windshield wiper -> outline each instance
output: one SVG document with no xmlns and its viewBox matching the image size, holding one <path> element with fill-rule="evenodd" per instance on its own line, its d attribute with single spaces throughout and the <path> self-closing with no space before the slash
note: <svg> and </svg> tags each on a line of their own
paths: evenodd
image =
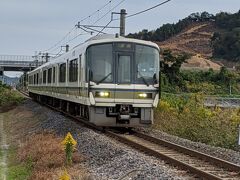
<svg viewBox="0 0 240 180">
<path fill-rule="evenodd" d="M 158 80 L 157 82 L 157 78 L 156 73 L 154 73 L 153 78 L 153 84 L 157 84 Z"/>
<path fill-rule="evenodd" d="M 138 72 L 144 83 L 148 86 L 150 85 L 148 84 L 146 79 L 144 78 L 140 72 L 139 70 Z"/>
<path fill-rule="evenodd" d="M 95 84 L 98 84 L 102 82 L 108 78 L 112 73 L 113 72 L 110 73 L 103 78 L 99 81 Z"/>
</svg>

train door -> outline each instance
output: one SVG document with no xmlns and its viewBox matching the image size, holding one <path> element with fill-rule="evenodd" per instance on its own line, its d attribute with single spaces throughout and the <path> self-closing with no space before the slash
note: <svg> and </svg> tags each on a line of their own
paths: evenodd
<svg viewBox="0 0 240 180">
<path fill-rule="evenodd" d="M 115 64 L 116 68 L 115 76 L 116 74 L 116 79 L 115 96 L 115 100 L 116 102 L 133 103 L 134 94 L 133 75 L 132 77 L 133 71 L 133 53 L 129 52 L 117 52 L 116 55 L 116 59 Z"/>
</svg>

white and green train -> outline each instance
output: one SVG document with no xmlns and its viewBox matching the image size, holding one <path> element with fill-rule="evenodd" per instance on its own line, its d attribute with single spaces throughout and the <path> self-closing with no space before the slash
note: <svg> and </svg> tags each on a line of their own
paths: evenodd
<svg viewBox="0 0 240 180">
<path fill-rule="evenodd" d="M 28 90 L 31 97 L 37 100 L 50 104 L 63 110 L 85 119 L 90 122 L 98 126 L 109 127 L 128 127 L 147 126 L 153 124 L 153 108 L 157 106 L 159 99 L 159 48 L 155 43 L 139 40 L 131 39 L 109 35 L 103 35 L 92 38 L 62 55 L 28 73 Z"/>
</svg>

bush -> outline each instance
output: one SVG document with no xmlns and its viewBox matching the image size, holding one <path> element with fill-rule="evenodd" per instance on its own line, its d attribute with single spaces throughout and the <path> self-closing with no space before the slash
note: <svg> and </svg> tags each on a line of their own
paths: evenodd
<svg viewBox="0 0 240 180">
<path fill-rule="evenodd" d="M 6 86 L 0 85 L 0 107 L 2 108 L 6 108 L 6 107 L 18 104 L 23 101 L 24 98 L 16 91 L 11 89 L 11 88 Z"/>
<path fill-rule="evenodd" d="M 159 129 L 171 134 L 194 141 L 199 142 L 205 143 L 211 145 L 218 146 L 226 148 L 231 148 L 233 149 L 237 147 L 236 143 L 238 135 L 237 131 L 238 125 L 240 122 L 240 109 L 225 109 L 223 110 L 217 107 L 213 109 L 210 109 L 203 106 L 203 96 L 194 94 L 190 96 L 174 96 L 172 95 L 164 96 L 155 112 L 155 123 L 154 128 Z"/>
</svg>

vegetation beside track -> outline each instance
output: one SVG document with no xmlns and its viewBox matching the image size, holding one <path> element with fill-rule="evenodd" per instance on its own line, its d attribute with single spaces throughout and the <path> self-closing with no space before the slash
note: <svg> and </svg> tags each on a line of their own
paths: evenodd
<svg viewBox="0 0 240 180">
<path fill-rule="evenodd" d="M 240 123 L 240 109 L 223 109 L 216 107 L 211 109 L 203 106 L 203 102 L 204 96 L 197 94 L 189 96 L 182 96 L 168 95 L 164 94 L 158 107 L 155 111 L 155 117 L 154 128 L 159 129 L 165 132 L 184 138 L 194 141 L 199 142 L 205 143 L 210 145 L 239 150 L 237 145 L 238 131 L 238 126 Z"/>
<path fill-rule="evenodd" d="M 7 153 L 8 155 L 7 160 L 8 158 L 7 167 L 7 179 L 11 180 L 20 179 L 28 179 L 30 177 L 32 170 L 32 164 L 31 160 L 29 160 L 25 162 L 21 162 L 17 160 L 16 160 L 18 155 L 17 154 L 17 147 L 13 146 L 10 146 Z"/>
<path fill-rule="evenodd" d="M 11 89 L 11 87 L 7 85 L 3 84 L 2 85 L 0 81 L 0 112 L 3 112 L 8 110 L 20 103 L 24 100 L 24 97 L 21 95 L 15 90 Z"/>
<path fill-rule="evenodd" d="M 68 165 L 66 164 L 64 148 L 61 143 L 64 137 L 60 137 L 54 134 L 54 132 L 46 132 L 39 128 L 39 124 L 44 120 L 42 115 L 36 114 L 29 109 L 27 109 L 23 106 L 20 105 L 13 109 L 8 111 L 0 114 L 2 120 L 3 118 L 5 132 L 7 139 L 6 143 L 10 146 L 5 152 L 7 156 L 6 160 L 7 166 L 5 167 L 6 171 L 7 180 L 24 179 L 58 179 L 64 174 L 65 170 L 69 174 L 71 178 L 82 179 L 87 174 L 85 169 L 81 168 L 81 163 L 85 158 L 76 151 L 73 153 L 72 164 Z M 4 151 L 0 151 L 0 158 L 2 157 L 1 153 Z M 1 166 L 0 171 L 1 173 Z"/>
</svg>

